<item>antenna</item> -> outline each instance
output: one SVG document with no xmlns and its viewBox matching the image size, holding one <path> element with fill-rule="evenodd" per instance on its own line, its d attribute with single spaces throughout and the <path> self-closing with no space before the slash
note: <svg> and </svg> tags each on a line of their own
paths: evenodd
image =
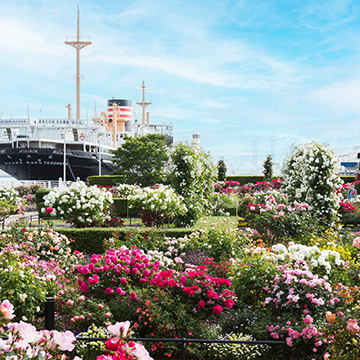
<svg viewBox="0 0 360 360">
<path fill-rule="evenodd" d="M 80 24 L 79 7 L 77 7 L 78 11 L 77 12 L 77 34 L 76 41 L 65 41 L 65 44 L 69 45 L 75 48 L 76 50 L 76 119 L 80 121 L 80 82 L 81 78 L 80 71 L 80 50 L 84 48 L 86 46 L 91 44 L 91 41 L 81 41 L 80 38 Z M 68 39 L 67 37 L 66 40 Z"/>
<path fill-rule="evenodd" d="M 142 90 L 142 102 L 137 102 L 138 105 L 142 106 L 142 110 L 143 114 L 142 119 L 142 125 L 145 125 L 145 110 L 146 106 L 150 105 L 151 104 L 151 100 L 150 102 L 145 102 L 145 86 L 144 81 L 143 79 Z"/>
</svg>

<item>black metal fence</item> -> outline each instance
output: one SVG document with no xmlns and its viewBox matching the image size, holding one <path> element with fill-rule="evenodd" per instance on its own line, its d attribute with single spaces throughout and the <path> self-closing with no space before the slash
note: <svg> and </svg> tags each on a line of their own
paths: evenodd
<svg viewBox="0 0 360 360">
<path fill-rule="evenodd" d="M 190 343 L 212 343 L 235 344 L 259 345 L 280 346 L 288 347 L 286 341 L 262 341 L 258 340 L 250 341 L 234 340 L 230 340 L 196 339 L 190 339 L 184 338 L 180 339 L 158 338 L 131 338 L 131 340 L 138 342 L 164 342 L 181 343 L 181 360 L 191 360 L 187 358 L 187 345 Z M 47 297 L 45 307 L 45 328 L 48 330 L 53 330 L 55 327 L 55 303 L 53 297 Z M 104 338 L 82 337 L 78 336 L 75 341 L 78 342 L 84 341 L 87 342 L 102 341 L 106 341 L 110 338 Z M 301 351 L 300 353 L 301 346 L 310 346 L 310 344 L 302 343 L 298 343 L 294 350 L 294 355 L 296 355 L 296 360 L 301 360 Z M 76 356 L 76 351 L 74 350 L 69 358 L 72 359 Z"/>
</svg>

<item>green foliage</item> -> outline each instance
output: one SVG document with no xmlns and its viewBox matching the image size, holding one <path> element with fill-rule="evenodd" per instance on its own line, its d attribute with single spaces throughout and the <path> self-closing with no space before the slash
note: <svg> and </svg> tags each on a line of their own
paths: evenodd
<svg viewBox="0 0 360 360">
<path fill-rule="evenodd" d="M 186 214 L 178 217 L 176 224 L 183 226 L 190 226 L 195 222 L 203 215 L 211 213 L 211 203 L 210 199 L 214 192 L 214 183 L 216 179 L 216 170 L 215 166 L 212 162 L 210 155 L 204 152 L 201 148 L 186 144 L 180 143 L 172 148 L 170 153 L 169 176 L 169 182 L 175 191 L 184 198 L 185 204 L 188 210 Z"/>
<path fill-rule="evenodd" d="M 118 214 L 121 217 L 128 217 L 126 216 L 133 217 L 139 217 L 140 215 L 140 208 L 135 206 L 129 207 L 129 203 L 128 199 L 124 198 L 114 198 L 114 212 Z"/>
<path fill-rule="evenodd" d="M 189 237 L 190 241 L 187 247 L 190 250 L 196 250 L 201 249 L 205 251 L 209 257 L 213 258 L 215 262 L 222 261 L 226 261 L 231 257 L 235 257 L 239 255 L 244 239 L 238 230 L 229 227 L 225 227 L 224 224 L 230 221 L 225 219 L 219 221 L 215 224 L 213 224 L 193 233 Z M 207 225 L 205 220 L 203 225 Z"/>
<path fill-rule="evenodd" d="M 51 281 L 46 281 L 41 278 L 24 262 L 20 253 L 15 251 L 13 252 L 4 252 L 0 254 L 0 301 L 7 299 L 13 304 L 16 310 L 16 317 L 15 321 L 25 320 L 35 323 L 42 316 L 45 302 L 47 296 L 52 296 L 54 292 L 54 286 Z"/>
<path fill-rule="evenodd" d="M 218 165 L 218 181 L 225 181 L 226 179 L 226 174 L 227 168 L 225 163 L 224 160 L 219 160 Z"/>
<path fill-rule="evenodd" d="M 341 223 L 346 226 L 353 226 L 358 227 L 360 224 L 360 214 L 358 213 L 345 213 L 341 215 Z"/>
<path fill-rule="evenodd" d="M 265 160 L 263 165 L 264 169 L 263 172 L 264 176 L 264 180 L 267 181 L 271 181 L 273 176 L 273 167 L 272 156 L 270 155 L 268 155 Z"/>
<path fill-rule="evenodd" d="M 89 185 L 112 186 L 116 186 L 121 183 L 123 183 L 123 179 L 124 179 L 123 175 L 103 175 L 101 176 L 90 176 L 88 177 L 88 181 Z"/>
<path fill-rule="evenodd" d="M 190 229 L 173 229 L 129 228 L 83 228 L 79 229 L 73 228 L 57 228 L 58 232 L 65 235 L 70 239 L 74 240 L 71 244 L 72 250 L 76 250 L 90 254 L 102 254 L 110 247 L 119 247 L 123 245 L 131 246 L 132 245 L 136 245 L 140 248 L 147 250 L 148 249 L 158 249 L 164 238 L 167 237 L 173 237 L 177 238 L 187 236 L 194 231 Z M 114 238 L 113 242 L 109 242 L 110 238 Z M 158 239 L 156 242 L 152 239 Z"/>
<path fill-rule="evenodd" d="M 53 190 L 49 189 L 41 188 L 35 192 L 35 198 L 36 204 L 43 203 L 44 201 L 44 196 L 51 192 Z"/>
<path fill-rule="evenodd" d="M 145 186 L 153 185 L 163 183 L 165 178 L 164 167 L 168 160 L 166 143 L 167 139 L 167 136 L 162 134 L 147 134 L 149 135 L 138 137 L 125 137 L 125 143 L 116 150 L 113 151 L 114 157 L 113 161 L 119 169 L 117 173 L 124 176 L 124 182 L 130 184 L 139 183 Z"/>
<path fill-rule="evenodd" d="M 268 284 L 275 276 L 277 272 L 275 265 L 270 261 L 269 261 L 261 254 L 249 251 L 237 260 L 232 269 L 233 278 L 232 282 L 237 298 L 237 303 L 236 305 L 237 309 L 248 308 L 248 307 L 252 310 L 261 309 L 263 302 L 268 293 L 264 289 L 264 284 Z"/>
</svg>

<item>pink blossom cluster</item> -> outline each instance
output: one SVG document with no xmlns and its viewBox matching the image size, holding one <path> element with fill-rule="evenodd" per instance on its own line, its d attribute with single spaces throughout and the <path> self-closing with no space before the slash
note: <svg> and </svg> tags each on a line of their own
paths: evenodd
<svg viewBox="0 0 360 360">
<path fill-rule="evenodd" d="M 64 351 L 72 351 L 74 348 L 74 342 L 76 339 L 73 333 L 69 331 L 62 332 L 62 333 L 55 330 L 50 331 L 46 330 L 37 331 L 34 326 L 26 322 L 14 323 L 7 323 L 14 316 L 13 313 L 14 310 L 12 305 L 8 300 L 4 300 L 0 306 L 0 311 L 3 317 L 3 322 L 7 324 L 7 339 L 0 338 L 0 355 L 7 355 L 17 359 L 37 359 L 44 358 L 48 359 L 57 358 L 60 353 Z M 78 356 L 77 360 L 81 360 Z"/>
<path fill-rule="evenodd" d="M 105 347 L 107 354 L 98 356 L 96 360 L 137 360 L 135 359 L 144 360 L 153 360 L 150 356 L 148 352 L 142 344 L 136 343 L 133 341 L 127 341 L 128 336 L 132 333 L 128 332 L 130 325 L 130 321 L 124 322 L 118 322 L 114 325 L 110 325 L 106 328 L 115 336 L 112 338 L 107 340 Z"/>
<path fill-rule="evenodd" d="M 78 266 L 78 272 L 82 275 L 78 279 L 81 291 L 91 296 L 95 295 L 106 299 L 110 296 L 127 296 L 134 301 L 138 298 L 136 292 L 130 285 L 141 284 L 145 284 L 162 288 L 172 288 L 179 292 L 180 295 L 191 299 L 194 304 L 194 311 L 199 311 L 205 308 L 211 310 L 215 314 L 221 314 L 223 307 L 232 308 L 234 304 L 235 293 L 229 290 L 231 283 L 229 279 L 211 276 L 208 273 L 208 268 L 204 265 L 186 269 L 182 272 L 161 269 L 161 264 L 157 259 L 153 264 L 148 258 L 144 252 L 135 247 L 129 249 L 123 247 L 117 250 L 113 249 L 108 250 L 104 255 L 93 254 L 88 265 Z"/>
<path fill-rule="evenodd" d="M 310 313 L 317 315 L 319 312 L 318 307 L 330 307 L 340 300 L 336 296 L 330 284 L 325 279 L 310 271 L 304 260 L 298 260 L 292 269 L 288 264 L 277 267 L 281 274 L 276 276 L 271 282 L 271 286 L 263 289 L 268 292 L 269 296 L 265 299 L 263 306 L 273 310 L 274 314 L 280 314 L 277 318 L 283 325 L 267 325 L 267 330 L 273 339 L 285 338 L 289 346 L 293 346 L 293 341 L 297 339 L 304 339 L 302 340 L 314 339 L 316 346 L 320 346 L 322 342 L 318 340 L 322 334 L 314 323 L 314 319 Z"/>
<path fill-rule="evenodd" d="M 276 219 L 280 217 L 286 216 L 288 214 L 293 212 L 298 211 L 304 212 L 308 210 L 309 205 L 305 203 L 299 203 L 295 200 L 292 206 L 279 202 L 278 204 L 274 196 L 270 193 L 265 204 L 261 203 L 258 204 L 249 202 L 247 206 L 250 211 L 259 213 L 272 212 L 274 213 L 273 218 Z"/>
</svg>

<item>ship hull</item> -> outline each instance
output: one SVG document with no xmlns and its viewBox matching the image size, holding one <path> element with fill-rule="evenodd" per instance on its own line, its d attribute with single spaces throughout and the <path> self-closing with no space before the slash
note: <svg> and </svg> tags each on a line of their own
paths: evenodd
<svg viewBox="0 0 360 360">
<path fill-rule="evenodd" d="M 64 155 L 63 150 L 47 148 L 7 148 L 0 151 L 0 169 L 4 171 L 13 177 L 19 180 L 56 180 L 63 178 L 64 168 Z M 93 175 L 99 175 L 99 165 L 98 154 L 94 153 L 76 150 L 68 150 L 66 153 L 66 180 L 70 181 L 74 181 L 78 179 L 86 181 L 87 177 Z M 115 169 L 111 162 L 111 157 L 107 156 L 106 158 L 102 158 L 101 165 L 101 175 L 110 175 Z"/>
</svg>

